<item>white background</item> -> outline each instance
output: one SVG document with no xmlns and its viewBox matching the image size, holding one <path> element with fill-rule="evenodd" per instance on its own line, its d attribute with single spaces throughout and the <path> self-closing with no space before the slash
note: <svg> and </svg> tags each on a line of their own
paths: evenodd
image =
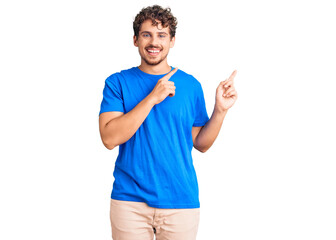
<svg viewBox="0 0 336 240">
<path fill-rule="evenodd" d="M 156 3 L 171 8 L 178 21 L 175 47 L 170 51 L 168 63 L 194 75 L 201 83 L 204 91 L 209 118 L 213 111 L 216 87 L 236 69 L 235 87 L 238 93 L 238 99 L 225 118 L 220 134 L 212 147 L 205 154 L 193 150 L 194 164 L 197 172 L 200 190 L 201 218 L 197 239 L 260 240 L 336 239 L 336 206 L 335 101 L 336 62 L 335 9 L 330 1 L 242 1 L 129 1 L 74 1 L 3 1 L 0 5 L 0 57 L 1 151 L 0 180 L 1 188 L 0 221 L 0 239 L 46 239 L 50 240 L 71 239 L 111 239 L 109 216 L 110 193 L 112 188 L 114 163 L 119 149 L 107 150 L 101 142 L 98 127 L 98 116 L 105 79 L 111 74 L 141 64 L 138 52 L 132 42 L 134 16 L 144 7 Z"/>
</svg>

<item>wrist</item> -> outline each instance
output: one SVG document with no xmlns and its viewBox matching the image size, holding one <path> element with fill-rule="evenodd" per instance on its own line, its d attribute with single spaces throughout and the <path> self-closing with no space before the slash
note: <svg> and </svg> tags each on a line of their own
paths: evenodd
<svg viewBox="0 0 336 240">
<path fill-rule="evenodd" d="M 224 109 L 217 106 L 219 105 L 215 104 L 214 111 L 214 113 L 222 115 L 225 115 L 228 111 L 228 109 Z"/>
<path fill-rule="evenodd" d="M 147 101 L 152 107 L 156 105 L 156 103 L 155 98 L 151 95 L 153 94 L 149 94 L 146 98 Z"/>
</svg>

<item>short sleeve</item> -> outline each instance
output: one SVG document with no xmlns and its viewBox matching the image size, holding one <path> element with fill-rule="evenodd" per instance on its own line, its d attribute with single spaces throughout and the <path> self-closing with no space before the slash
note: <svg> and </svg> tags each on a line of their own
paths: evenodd
<svg viewBox="0 0 336 240">
<path fill-rule="evenodd" d="M 124 107 L 124 103 L 123 99 L 121 86 L 117 76 L 113 74 L 105 80 L 105 85 L 103 91 L 103 98 L 101 103 L 99 115 L 104 112 L 115 111 L 125 112 Z"/>
<path fill-rule="evenodd" d="M 204 126 L 209 119 L 206 109 L 205 98 L 204 100 L 204 95 L 201 84 L 199 83 L 196 89 L 195 111 L 195 119 L 193 125 L 195 127 L 197 127 Z"/>
</svg>

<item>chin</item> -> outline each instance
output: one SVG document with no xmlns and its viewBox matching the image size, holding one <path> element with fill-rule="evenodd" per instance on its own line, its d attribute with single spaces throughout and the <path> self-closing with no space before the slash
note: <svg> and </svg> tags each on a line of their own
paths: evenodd
<svg viewBox="0 0 336 240">
<path fill-rule="evenodd" d="M 166 56 L 162 57 L 164 58 L 158 59 L 153 60 L 155 59 L 149 59 L 145 57 L 142 57 L 143 60 L 149 65 L 150 65 L 154 66 L 159 64 L 166 59 L 167 55 Z"/>
<path fill-rule="evenodd" d="M 148 61 L 146 58 L 145 61 L 148 65 L 154 65 L 152 66 L 160 64 L 163 60 L 164 59 L 161 59 L 157 61 Z"/>
<path fill-rule="evenodd" d="M 146 64 L 151 65 L 157 65 L 161 63 L 164 59 L 160 58 L 161 59 L 152 59 L 142 56 L 141 55 L 142 60 L 146 62 Z"/>
</svg>

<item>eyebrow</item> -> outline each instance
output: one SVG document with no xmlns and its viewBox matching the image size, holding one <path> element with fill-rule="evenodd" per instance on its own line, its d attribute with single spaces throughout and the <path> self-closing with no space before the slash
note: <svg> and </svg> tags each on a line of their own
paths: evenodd
<svg viewBox="0 0 336 240">
<path fill-rule="evenodd" d="M 152 34 L 152 32 L 147 31 L 143 31 L 141 32 L 140 33 L 140 34 L 147 33 Z M 163 34 L 168 35 L 166 32 L 157 32 L 157 34 Z"/>
</svg>

